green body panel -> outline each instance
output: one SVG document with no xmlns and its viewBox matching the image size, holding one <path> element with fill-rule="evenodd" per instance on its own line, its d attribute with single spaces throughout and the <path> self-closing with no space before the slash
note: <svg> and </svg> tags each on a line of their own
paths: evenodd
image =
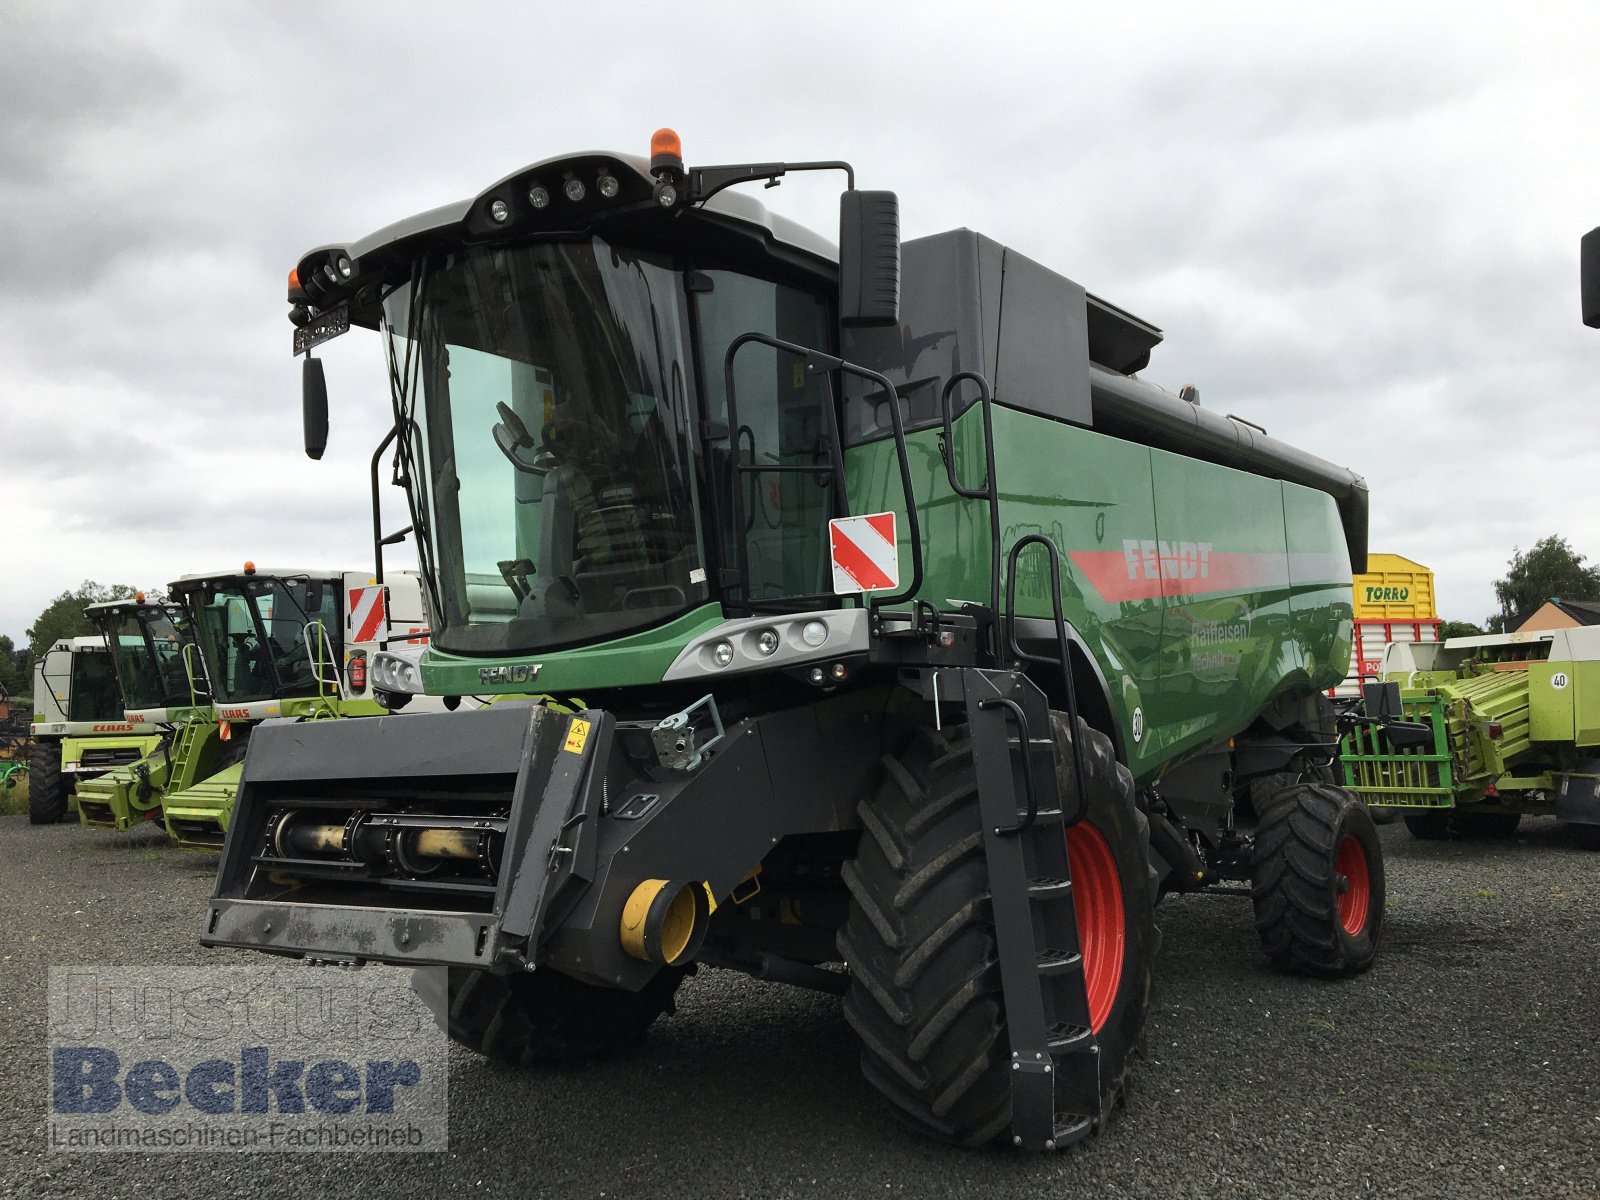
<svg viewBox="0 0 1600 1200">
<path fill-rule="evenodd" d="M 540 655 L 534 660 L 523 658 L 470 658 L 450 654 L 430 646 L 422 656 L 421 668 L 425 691 L 431 695 L 527 695 L 531 684 L 536 683 L 540 691 L 566 693 L 586 689 L 641 686 L 659 683 L 671 663 L 690 640 L 720 623 L 725 618 L 720 605 L 708 603 L 665 625 L 599 644 Z M 478 674 L 481 668 L 509 667 L 536 661 L 539 668 L 536 678 L 522 677 L 486 681 Z"/>
<path fill-rule="evenodd" d="M 1144 782 L 1166 764 L 1244 729 L 1274 694 L 1311 694 L 1339 682 L 1348 667 L 1353 600 L 1347 551 L 1334 500 L 1322 493 L 996 406 L 993 417 L 1003 545 L 1033 532 L 1048 535 L 1063 552 L 1063 614 L 1090 649 L 1105 680 L 1134 778 Z M 988 591 L 988 516 L 984 502 L 961 500 L 950 491 L 935 429 L 907 436 L 924 542 L 924 597 L 945 608 L 950 600 L 984 600 Z M 852 512 L 895 511 L 901 524 L 901 578 L 909 579 L 902 494 L 892 441 L 880 440 L 846 452 Z M 1046 618 L 1051 612 L 1048 560 L 1041 549 L 1029 549 L 1018 564 L 1017 607 L 1019 616 Z M 982 414 L 974 407 L 956 423 L 955 444 L 961 479 L 970 487 L 982 482 Z"/>
<path fill-rule="evenodd" d="M 993 415 L 1003 545 L 1035 532 L 1051 537 L 1063 552 L 1064 616 L 1095 655 L 1135 778 L 1144 781 L 1166 764 L 1244 729 L 1275 694 L 1309 695 L 1342 680 L 1348 667 L 1352 610 L 1348 555 L 1334 500 L 1322 493 L 997 406 Z M 524 693 L 535 680 L 515 674 L 485 682 L 479 669 L 538 664 L 537 688 L 557 693 L 656 684 L 685 645 L 723 620 L 722 607 L 710 603 L 655 629 L 596 645 L 517 659 L 458 657 L 430 645 L 422 657 L 423 686 L 430 695 Z M 936 428 L 908 434 L 907 447 L 924 548 L 923 598 L 946 610 L 968 601 L 987 603 L 989 590 L 989 516 L 985 502 L 959 498 L 949 486 Z M 846 450 L 848 497 L 852 513 L 897 512 L 902 581 L 910 576 L 905 506 L 893 440 L 882 439 Z M 1020 616 L 1048 619 L 1051 609 L 1047 557 L 1036 548 L 1018 563 L 1017 605 Z M 955 425 L 955 455 L 963 482 L 979 485 L 984 461 L 981 411 L 974 406 Z"/>
<path fill-rule="evenodd" d="M 154 751 L 160 744 L 163 735 L 158 733 L 132 735 L 124 734 L 100 736 L 69 736 L 61 739 L 62 764 L 64 770 L 70 770 L 79 764 L 86 750 L 114 750 L 133 749 L 142 758 Z"/>
<path fill-rule="evenodd" d="M 242 762 L 230 765 L 201 782 L 168 798 L 162 816 L 169 836 L 179 847 L 214 852 L 219 850 L 230 819 L 243 767 Z"/>
<path fill-rule="evenodd" d="M 1360 726 L 1344 736 L 1341 749 L 1346 783 L 1373 806 L 1427 808 L 1473 805 L 1547 813 L 1555 810 L 1551 791 L 1565 775 L 1584 775 L 1600 730 L 1600 661 L 1545 661 L 1494 664 L 1468 661 L 1457 669 L 1392 672 L 1385 680 L 1399 684 L 1406 720 L 1426 722 L 1434 732 L 1434 745 L 1416 751 L 1391 749 L 1373 727 Z"/>
<path fill-rule="evenodd" d="M 86 827 L 124 831 L 144 821 L 160 818 L 164 798 L 181 791 L 211 773 L 220 754 L 217 723 L 209 718 L 210 709 L 203 709 L 208 718 L 187 720 L 174 731 L 169 745 L 158 748 L 138 762 L 78 784 L 80 822 Z"/>
</svg>

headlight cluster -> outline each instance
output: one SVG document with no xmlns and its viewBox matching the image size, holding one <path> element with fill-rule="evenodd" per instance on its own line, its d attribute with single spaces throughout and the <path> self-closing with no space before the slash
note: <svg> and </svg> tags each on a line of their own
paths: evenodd
<svg viewBox="0 0 1600 1200">
<path fill-rule="evenodd" d="M 393 693 L 412 695 L 422 693 L 420 672 L 416 663 L 405 657 L 388 651 L 377 651 L 374 656 L 369 674 L 374 688 Z"/>
<path fill-rule="evenodd" d="M 748 622 L 738 631 L 702 644 L 699 652 L 705 665 L 719 672 L 733 668 L 746 670 L 764 665 L 770 660 L 792 661 L 796 659 L 813 657 L 812 652 L 825 646 L 833 636 L 827 623 L 821 619 L 802 617 L 775 618 L 769 623 Z"/>
<path fill-rule="evenodd" d="M 545 228 L 572 228 L 615 206 L 647 204 L 652 201 L 652 186 L 635 168 L 609 156 L 580 156 L 536 166 L 509 178 L 482 194 L 470 208 L 464 223 L 469 235 L 499 237 L 511 232 L 533 232 Z"/>
</svg>

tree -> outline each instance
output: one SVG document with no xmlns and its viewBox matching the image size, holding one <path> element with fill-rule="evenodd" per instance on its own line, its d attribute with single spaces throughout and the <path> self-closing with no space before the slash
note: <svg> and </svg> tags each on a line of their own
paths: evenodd
<svg viewBox="0 0 1600 1200">
<path fill-rule="evenodd" d="M 125 585 L 103 585 L 86 580 L 76 590 L 63 593 L 50 602 L 26 633 L 32 657 L 38 658 L 56 641 L 63 638 L 93 634 L 97 631 L 83 615 L 83 609 L 87 604 L 132 596 L 135 592 L 135 588 Z"/>
<path fill-rule="evenodd" d="M 12 638 L 7 635 L 0 635 L 0 686 L 13 697 L 28 693 L 31 689 L 29 674 L 30 656 L 26 650 L 20 653 L 16 650 Z"/>
<path fill-rule="evenodd" d="M 1573 551 L 1565 538 L 1553 534 L 1538 541 L 1526 553 L 1514 548 L 1505 578 L 1493 584 L 1501 611 L 1487 619 L 1491 631 L 1502 632 L 1519 617 L 1530 613 L 1547 600 L 1558 597 L 1570 600 L 1589 601 L 1600 597 L 1600 567 L 1585 566 L 1586 557 Z"/>
<path fill-rule="evenodd" d="M 1453 620 L 1445 620 L 1440 623 L 1438 634 L 1440 642 L 1454 637 L 1477 636 L 1483 634 L 1485 630 L 1474 624 L 1469 622 Z"/>
</svg>

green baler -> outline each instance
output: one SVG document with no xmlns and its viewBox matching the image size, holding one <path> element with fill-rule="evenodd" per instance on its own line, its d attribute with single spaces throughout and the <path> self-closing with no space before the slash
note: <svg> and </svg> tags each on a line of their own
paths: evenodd
<svg viewBox="0 0 1600 1200">
<path fill-rule="evenodd" d="M 1387 651 L 1380 682 L 1365 687 L 1364 716 L 1344 736 L 1341 752 L 1345 783 L 1372 807 L 1400 810 L 1412 834 L 1430 840 L 1471 833 L 1509 837 L 1525 814 L 1552 814 L 1568 822 L 1577 841 L 1586 848 L 1600 848 L 1600 626 L 1579 628 L 1458 638 L 1439 644 L 1395 644 Z"/>
</svg>

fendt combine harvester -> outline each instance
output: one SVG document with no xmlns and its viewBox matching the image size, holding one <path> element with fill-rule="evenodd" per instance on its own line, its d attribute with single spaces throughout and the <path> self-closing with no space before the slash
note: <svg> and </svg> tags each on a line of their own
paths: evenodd
<svg viewBox="0 0 1600 1200">
<path fill-rule="evenodd" d="M 396 628 L 402 638 L 420 634 L 425 624 L 417 574 L 401 571 L 379 586 L 368 572 L 257 568 L 246 562 L 242 570 L 184 576 L 169 586 L 172 596 L 186 605 L 210 684 L 222 750 L 210 773 L 164 800 L 164 819 L 169 836 L 183 847 L 217 851 L 228 828 L 247 746 L 262 721 L 312 722 L 380 714 L 385 710 L 374 695 L 370 661 Z"/>
<path fill-rule="evenodd" d="M 1349 663 L 1352 567 L 1365 563 L 1366 490 L 1359 477 L 1135 378 L 1161 333 L 1021 255 L 965 230 L 900 243 L 894 195 L 859 190 L 842 162 L 685 168 L 674 135 L 662 130 L 649 160 L 595 152 L 537 162 L 467 201 L 304 256 L 290 280 L 297 353 L 357 325 L 380 331 L 388 355 L 398 457 L 433 622 L 419 685 L 430 696 L 540 691 L 557 702 L 256 732 L 201 940 L 333 963 L 445 964 L 449 994 L 432 998 L 452 1037 L 482 1054 L 524 1065 L 586 1057 L 638 1041 L 697 962 L 842 994 L 867 1077 L 914 1127 L 947 1140 L 1058 1149 L 1097 1129 L 1120 1099 L 1149 1004 L 1158 892 L 1250 885 L 1267 955 L 1284 968 L 1342 976 L 1373 960 L 1385 900 L 1379 844 L 1364 806 L 1323 781 L 1337 739 L 1327 697 Z M 774 215 L 731 186 L 808 170 L 844 171 L 840 248 Z M 326 393 L 316 359 L 306 361 L 308 451 L 326 439 Z M 1235 797 L 1269 778 L 1253 834 L 1236 818 Z"/>
<path fill-rule="evenodd" d="M 145 821 L 161 820 L 163 796 L 183 789 L 216 769 L 218 753 L 215 721 L 187 616 L 180 604 L 149 600 L 142 592 L 131 597 L 92 604 L 84 610 L 85 617 L 101 631 L 121 691 L 125 721 L 160 738 L 151 752 L 138 760 L 77 784 L 79 819 L 85 827 L 125 831 Z"/>
<path fill-rule="evenodd" d="M 65 817 L 77 787 L 107 772 L 137 762 L 154 751 L 163 739 L 160 731 L 127 721 L 113 662 L 102 637 L 86 635 L 57 640 L 34 664 L 33 746 L 29 773 L 29 820 L 35 824 L 56 823 Z"/>
</svg>

